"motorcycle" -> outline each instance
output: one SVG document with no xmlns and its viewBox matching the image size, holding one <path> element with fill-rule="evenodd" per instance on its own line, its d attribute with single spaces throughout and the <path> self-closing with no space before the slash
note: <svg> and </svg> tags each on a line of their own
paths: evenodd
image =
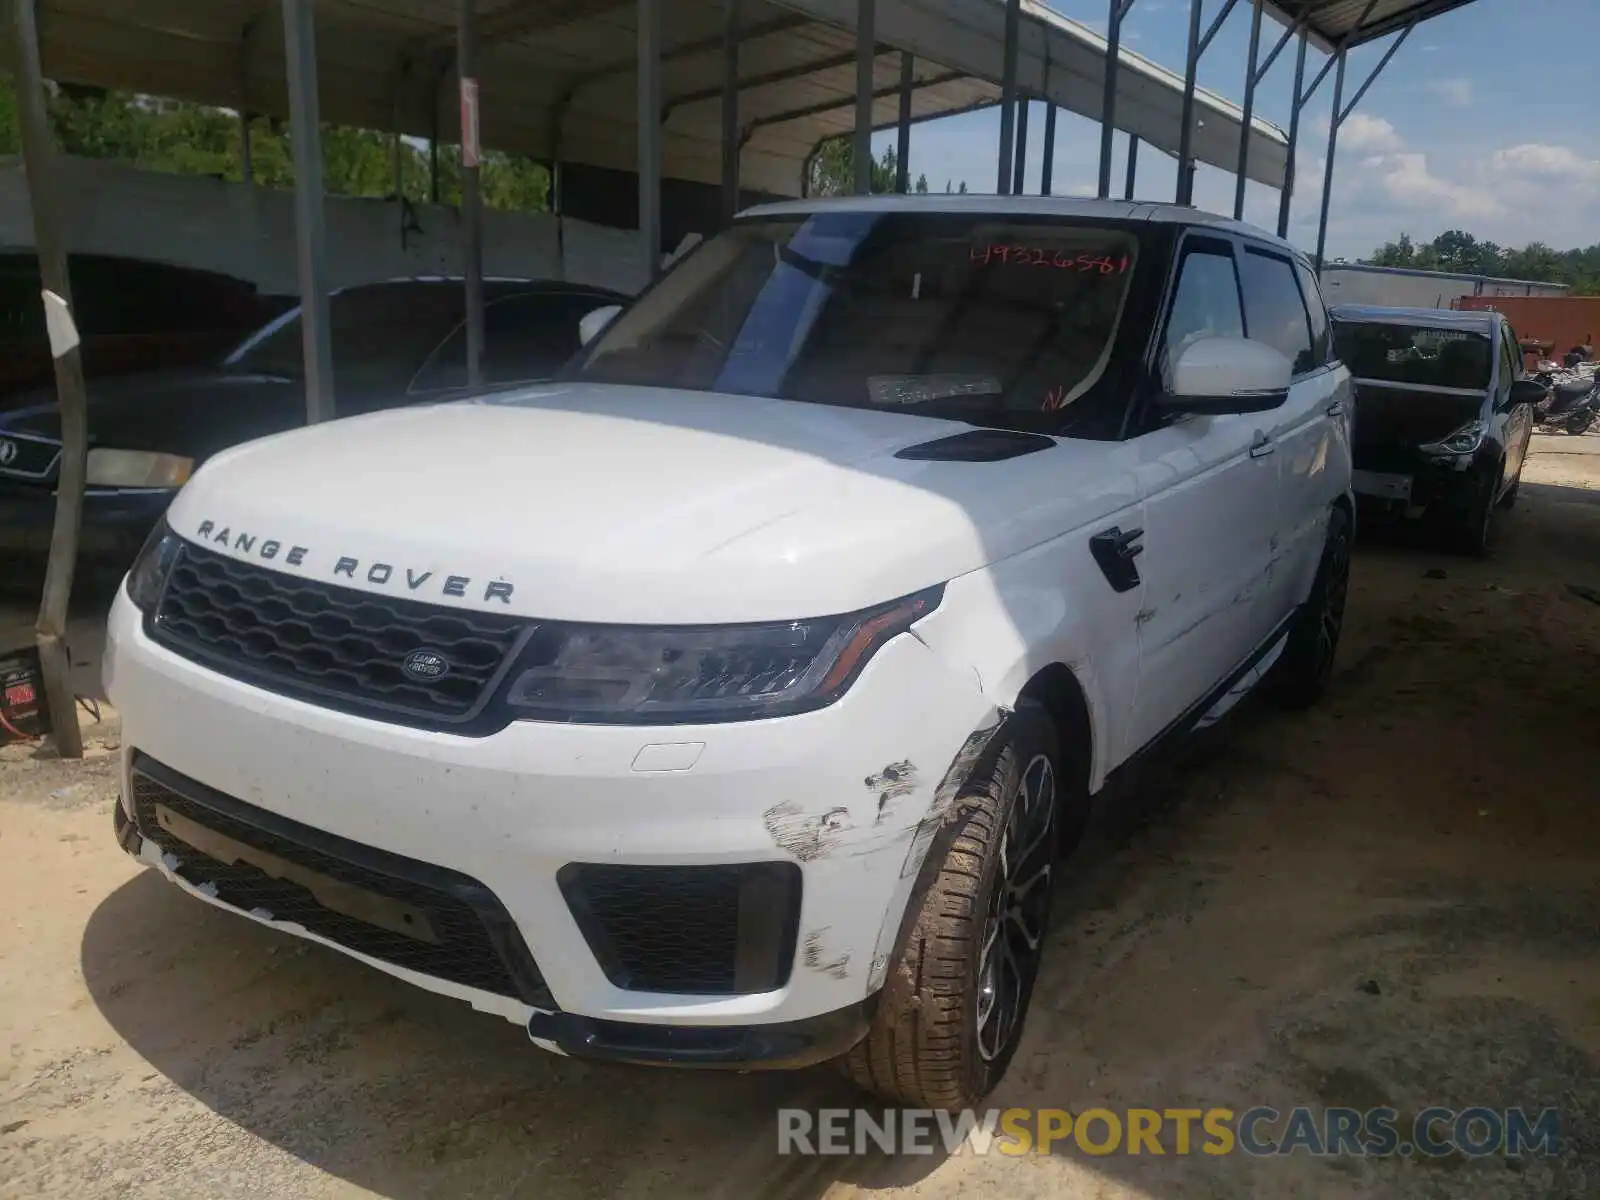
<svg viewBox="0 0 1600 1200">
<path fill-rule="evenodd" d="M 1547 387 L 1547 398 L 1534 408 L 1535 431 L 1546 433 L 1564 432 L 1570 435 L 1581 435 L 1587 432 L 1600 417 L 1600 386 L 1596 376 L 1570 371 L 1541 370 L 1533 376 Z"/>
</svg>

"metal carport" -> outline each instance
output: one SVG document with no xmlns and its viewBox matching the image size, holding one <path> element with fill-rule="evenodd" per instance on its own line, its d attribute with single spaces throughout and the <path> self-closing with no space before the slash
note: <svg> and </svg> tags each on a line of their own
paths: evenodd
<svg viewBox="0 0 1600 1200">
<path fill-rule="evenodd" d="M 1355 22 L 1340 26 L 1347 0 L 1275 5 L 1253 0 L 1255 34 L 1267 10 L 1289 27 L 1261 66 L 1254 35 L 1245 102 L 1239 107 L 1195 86 L 1197 58 L 1238 0 L 1227 0 L 1202 38 L 1200 0 L 1191 0 L 1190 54 L 1183 78 L 1121 47 L 1119 26 L 1135 0 L 1110 0 L 1106 38 L 1030 0 L 501 0 L 479 12 L 479 0 L 16 0 L 6 39 L 19 81 L 36 235 L 46 285 L 70 304 L 43 102 L 43 79 L 128 89 L 291 118 L 294 133 L 297 248 L 304 313 L 308 419 L 334 412 L 326 288 L 322 284 L 321 120 L 439 139 L 445 129 L 461 130 L 463 256 L 468 318 L 468 379 L 476 383 L 482 342 L 481 239 L 477 179 L 480 145 L 543 159 L 553 165 L 557 213 L 565 207 L 565 169 L 635 170 L 644 262 L 659 269 L 663 178 L 722 185 L 723 216 L 732 215 L 744 188 L 792 195 L 821 141 L 854 130 L 858 192 L 868 190 L 871 132 L 898 124 L 903 151 L 913 121 L 1001 104 L 997 192 L 1020 186 L 1026 101 L 1047 101 L 1046 157 L 1053 144 L 1056 105 L 1096 118 L 1103 124 L 1100 194 L 1109 195 L 1111 136 L 1117 126 L 1178 156 L 1180 200 L 1187 200 L 1196 160 L 1232 169 L 1245 177 L 1283 187 L 1287 212 L 1294 138 L 1252 114 L 1254 83 L 1297 31 L 1300 74 L 1309 38 L 1337 38 L 1336 139 L 1345 50 L 1385 21 L 1415 21 L 1449 0 L 1366 0 Z M 83 385 L 76 352 L 66 347 L 56 361 L 64 434 L 58 518 L 39 629 L 52 712 L 73 712 L 54 668 L 70 585 L 84 472 Z M 1307 96 L 1296 83 L 1295 121 Z"/>
</svg>

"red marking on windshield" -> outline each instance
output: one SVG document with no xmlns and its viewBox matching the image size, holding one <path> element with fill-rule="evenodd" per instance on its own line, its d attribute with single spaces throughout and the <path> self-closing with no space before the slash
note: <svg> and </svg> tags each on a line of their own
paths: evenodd
<svg viewBox="0 0 1600 1200">
<path fill-rule="evenodd" d="M 1051 267 L 1106 276 L 1124 274 L 1131 264 L 1128 255 L 1115 256 L 1086 252 L 1070 255 L 1059 249 L 1012 244 L 990 244 L 972 247 L 969 258 L 974 263 L 985 267 L 997 262 L 1010 265 Z"/>
<path fill-rule="evenodd" d="M 1041 407 L 1043 411 L 1056 411 L 1063 407 L 1066 401 L 1066 388 L 1062 385 L 1055 385 L 1048 390 L 1044 401 Z"/>
</svg>

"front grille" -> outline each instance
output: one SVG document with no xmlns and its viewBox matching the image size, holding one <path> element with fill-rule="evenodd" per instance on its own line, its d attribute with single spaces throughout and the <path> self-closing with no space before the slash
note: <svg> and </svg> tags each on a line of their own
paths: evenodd
<svg viewBox="0 0 1600 1200">
<path fill-rule="evenodd" d="M 470 723 L 482 711 L 517 648 L 527 623 L 520 618 L 446 608 L 339 587 L 265 568 L 184 543 L 148 631 L 155 640 L 175 652 L 225 674 L 273 691 L 353 714 L 425 727 L 453 729 Z M 417 679 L 401 667 L 418 650 L 444 660 L 449 669 L 435 678 Z"/>
<path fill-rule="evenodd" d="M 686 867 L 571 863 L 561 869 L 557 879 L 573 915 L 608 979 L 617 987 L 635 991 L 707 995 L 745 994 L 773 990 L 787 982 L 795 950 L 801 894 L 801 872 L 793 862 L 767 862 Z"/>
<path fill-rule="evenodd" d="M 175 872 L 194 886 L 214 888 L 216 898 L 247 913 L 261 911 L 278 921 L 291 922 L 361 954 L 432 977 L 539 1005 L 549 1005 L 548 992 L 522 937 L 491 890 L 468 876 L 343 839 L 255 808 L 187 779 L 142 755 L 135 760 L 133 779 L 134 816 L 140 833 L 176 860 Z"/>
<path fill-rule="evenodd" d="M 62 449 L 58 441 L 11 433 L 0 429 L 0 475 L 36 480 L 52 479 Z"/>
</svg>

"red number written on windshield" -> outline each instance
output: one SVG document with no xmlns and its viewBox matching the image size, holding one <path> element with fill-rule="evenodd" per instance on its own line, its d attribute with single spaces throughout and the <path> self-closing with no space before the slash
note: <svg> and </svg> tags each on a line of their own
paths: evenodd
<svg viewBox="0 0 1600 1200">
<path fill-rule="evenodd" d="M 1084 252 L 1072 255 L 1060 250 L 1016 244 L 991 244 L 973 247 L 970 256 L 972 263 L 985 266 L 995 263 L 1004 263 L 1009 265 L 1049 267 L 1086 273 L 1097 272 L 1102 275 L 1118 275 L 1126 272 L 1131 264 L 1127 255 L 1115 257 Z"/>
</svg>

